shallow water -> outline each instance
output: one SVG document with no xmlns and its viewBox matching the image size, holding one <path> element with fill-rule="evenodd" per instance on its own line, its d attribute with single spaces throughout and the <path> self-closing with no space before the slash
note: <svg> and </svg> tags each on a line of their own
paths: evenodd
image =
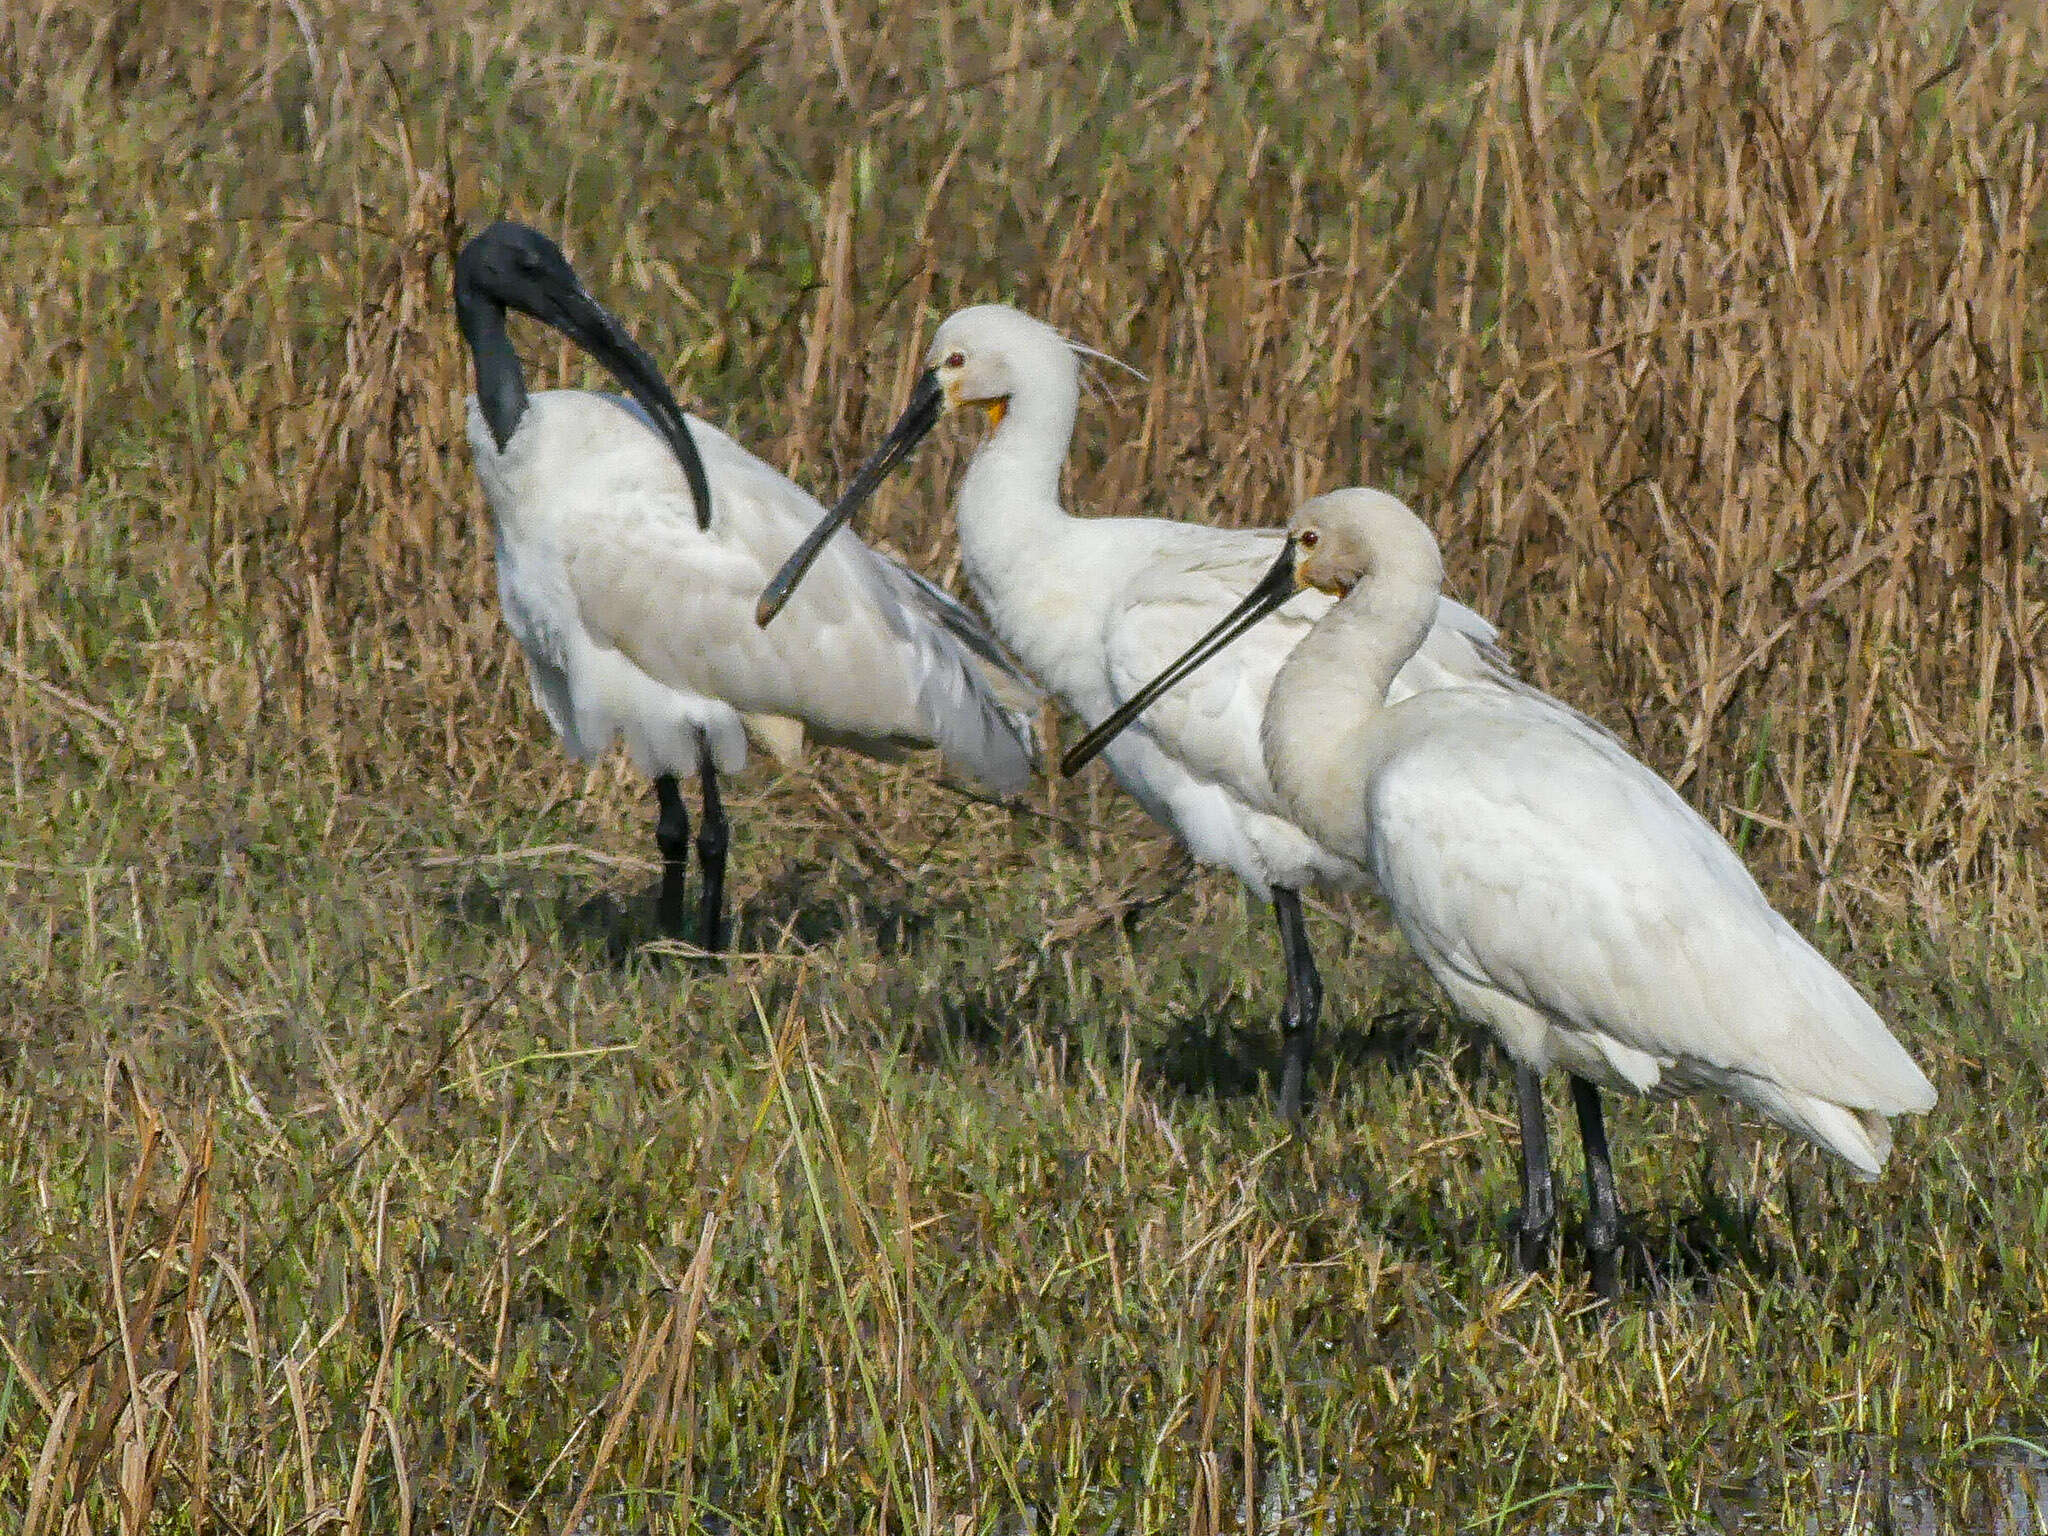
<svg viewBox="0 0 2048 1536">
<path fill-rule="evenodd" d="M 2048 1536 L 2048 1451 L 2038 1442 L 1988 1437 L 1968 1458 L 1967 1507 L 1953 1507 L 1952 1491 L 1960 1480 L 1951 1469 L 1938 1469 L 1931 1460 L 1889 1475 L 1860 1463 L 1832 1473 L 1821 1466 L 1825 1508 L 1788 1527 L 1776 1491 L 1760 1487 L 1722 1486 L 1705 1492 L 1698 1515 L 1680 1515 L 1658 1501 L 1619 1511 L 1604 1507 L 1594 1522 L 1560 1522 L 1544 1527 L 1553 1536 L 1685 1536 L 1700 1532 L 1722 1532 L 1732 1536 L 1759 1536 L 1796 1530 L 1815 1536 L 1938 1536 L 1958 1531 L 1988 1536 Z"/>
<path fill-rule="evenodd" d="M 1956 1530 L 1981 1531 L 1987 1536 L 2048 1536 L 2048 1452 L 2038 1444 L 2000 1440 L 1981 1445 L 1970 1457 L 1970 1508 L 1952 1509 L 1941 1486 L 1954 1482 L 1929 1466 L 1888 1478 L 1860 1467 L 1830 1481 L 1830 1515 L 1809 1517 L 1804 1528 L 1818 1536 L 1869 1531 L 1875 1536 L 1932 1536 Z M 1722 1490 L 1716 1511 L 1723 1531 L 1747 1533 L 1782 1530 L 1771 1502 Z"/>
<path fill-rule="evenodd" d="M 1601 1498 L 1590 1521 L 1582 1514 L 1544 1521 L 1545 1495 L 1535 1491 L 1506 1511 L 1469 1511 L 1467 1529 L 1513 1531 L 1541 1530 L 1548 1536 L 1762 1536 L 1796 1531 L 1805 1536 L 1945 1536 L 1958 1531 L 1977 1536 L 2048 1536 L 2048 1437 L 1986 1437 L 1969 1455 L 1968 1508 L 1951 1508 L 1951 1491 L 1959 1480 L 1929 1458 L 1887 1477 L 1860 1465 L 1842 1467 L 1838 1475 L 1821 1466 L 1825 1508 L 1788 1527 L 1775 1491 L 1759 1486 L 1719 1486 L 1701 1495 L 1698 1512 L 1677 1511 L 1660 1499 L 1631 1499 L 1618 1509 L 1612 1494 Z M 1270 1488 L 1262 1502 L 1261 1529 L 1288 1530 L 1300 1519 L 1314 1526 L 1315 1488 L 1296 1486 L 1285 1493 Z M 1381 1536 L 1398 1527 L 1332 1527 L 1337 1536 Z M 1580 1490 L 1558 1490 L 1555 1501 L 1583 1508 Z"/>
<path fill-rule="evenodd" d="M 1937 1472 L 1931 1458 L 1913 1472 L 1887 1478 L 1858 1465 L 1824 1479 L 1826 1508 L 1792 1527 L 1783 1523 L 1776 1495 L 1761 1487 L 1721 1486 L 1702 1494 L 1698 1513 L 1678 1512 L 1660 1500 L 1633 1500 L 1618 1510 L 1611 1494 L 1599 1500 L 1590 1522 L 1582 1515 L 1543 1522 L 1544 1494 L 1534 1492 L 1507 1511 L 1468 1511 L 1466 1530 L 1514 1532 L 1540 1530 L 1548 1536 L 1759 1536 L 1797 1531 L 1803 1536 L 1941 1536 L 1964 1531 L 1973 1536 L 2048 1536 L 2048 1439 L 1986 1437 L 1970 1455 L 1969 1509 L 1950 1510 L 1945 1490 L 1956 1480 Z M 1323 1529 L 1335 1536 L 1390 1536 L 1408 1525 L 1319 1525 L 1315 1482 L 1284 1489 L 1269 1486 L 1261 1500 L 1261 1531 Z M 655 1528 L 625 1515 L 616 1496 L 597 1498 L 576 1527 L 575 1536 L 645 1536 Z M 1029 1514 L 1009 1531 L 1031 1536 L 1041 1527 Z M 718 1515 L 710 1515 L 701 1528 L 714 1532 L 729 1529 Z M 1122 1536 L 1118 1525 L 1104 1536 Z"/>
</svg>

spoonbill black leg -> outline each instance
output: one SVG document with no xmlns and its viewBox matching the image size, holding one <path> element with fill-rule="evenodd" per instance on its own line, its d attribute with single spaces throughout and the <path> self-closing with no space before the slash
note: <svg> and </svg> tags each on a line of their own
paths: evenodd
<svg viewBox="0 0 2048 1536">
<path fill-rule="evenodd" d="M 696 845 L 702 879 L 699 912 L 699 945 L 708 953 L 718 953 L 722 947 L 724 879 L 730 827 L 722 806 L 716 770 L 707 749 L 700 758 L 701 813 Z"/>
<path fill-rule="evenodd" d="M 1280 1021 L 1283 1038 L 1280 1107 L 1289 1127 L 1298 1134 L 1301 1128 L 1305 1075 L 1312 1052 L 1322 1001 L 1322 985 L 1306 935 L 1298 891 L 1277 885 L 1272 891 L 1272 900 L 1280 931 L 1288 985 Z"/>
<path fill-rule="evenodd" d="M 1515 1072 L 1522 1157 L 1523 1203 L 1517 1220 L 1516 1253 L 1518 1269 L 1527 1274 L 1540 1269 L 1546 1261 L 1555 1225 L 1556 1205 L 1541 1084 L 1539 1074 L 1517 1063 Z"/>
<path fill-rule="evenodd" d="M 663 874 L 657 906 L 658 922 L 663 934 L 672 937 L 682 937 L 683 902 L 690 842 L 689 818 L 676 777 L 665 773 L 654 779 L 660 810 L 656 831 L 656 841 L 662 857 Z"/>
<path fill-rule="evenodd" d="M 1620 1219 L 1598 1087 L 1575 1074 L 1570 1081 L 1578 1117 L 1585 1160 L 1585 1178 L 1588 1206 L 1584 1232 L 1595 1293 L 1611 1301 L 1618 1295 L 1618 1259 L 1620 1240 Z"/>
</svg>

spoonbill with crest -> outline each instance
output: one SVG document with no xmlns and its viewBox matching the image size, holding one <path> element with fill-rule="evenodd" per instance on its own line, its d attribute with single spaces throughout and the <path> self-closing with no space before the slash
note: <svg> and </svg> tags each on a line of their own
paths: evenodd
<svg viewBox="0 0 2048 1536">
<path fill-rule="evenodd" d="M 760 599 L 764 627 L 790 598 L 812 561 L 948 409 L 979 405 L 995 427 L 966 470 L 955 505 L 964 573 L 999 639 L 1036 679 L 1087 722 L 1101 720 L 1241 596 L 1274 557 L 1279 531 L 1224 529 L 1154 517 L 1076 518 L 1062 509 L 1058 480 L 1075 424 L 1081 380 L 1076 350 L 1056 329 L 1011 307 L 987 304 L 959 311 L 939 325 L 908 407 L 826 519 L 781 570 Z M 1297 1124 L 1323 989 L 1303 923 L 1299 891 L 1313 883 L 1350 888 L 1368 883 L 1363 865 L 1302 827 L 1276 797 L 1259 751 L 1258 724 L 1275 672 L 1328 603 L 1312 593 L 1289 603 L 1277 622 L 1106 753 L 1115 777 L 1202 862 L 1227 867 L 1275 912 L 1286 971 L 1280 1104 L 1290 1124 Z M 1467 608 L 1443 598 L 1421 647 L 1389 683 L 1397 697 L 1501 674 L 1493 627 Z"/>
</svg>

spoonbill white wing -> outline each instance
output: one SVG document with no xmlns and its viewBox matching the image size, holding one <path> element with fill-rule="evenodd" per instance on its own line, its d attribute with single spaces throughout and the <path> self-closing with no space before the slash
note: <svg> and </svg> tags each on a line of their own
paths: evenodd
<svg viewBox="0 0 2048 1536">
<path fill-rule="evenodd" d="M 1329 595 L 1305 589 L 1156 701 L 1135 726 L 1165 743 L 1178 762 L 1204 780 L 1227 786 L 1271 816 L 1289 815 L 1271 788 L 1260 741 L 1260 726 L 1274 679 L 1290 652 L 1336 601 Z M 1161 524 L 1181 536 L 1137 572 L 1105 619 L 1102 646 L 1115 703 L 1122 703 L 1198 640 L 1263 577 L 1286 543 L 1282 529 L 1236 530 Z M 1494 626 L 1464 605 L 1440 598 L 1437 622 L 1389 687 L 1388 699 L 1395 702 L 1428 689 L 1512 681 L 1513 675 Z"/>
<path fill-rule="evenodd" d="M 1711 1088 L 1750 1105 L 1841 1155 L 1865 1176 L 1879 1172 L 1891 1142 L 1884 1116 L 1931 1108 L 1935 1090 L 1860 994 L 1773 909 L 1729 845 L 1659 777 L 1573 715 L 1521 694 L 1472 699 L 1446 689 L 1389 709 L 1365 809 L 1373 870 L 1403 930 L 1459 1003 L 1495 1024 L 1512 1056 L 1536 1067 L 1557 1064 L 1604 1087 L 1663 1096 Z"/>
<path fill-rule="evenodd" d="M 1512 661 L 1500 645 L 1497 627 L 1468 606 L 1440 594 L 1434 624 L 1424 637 L 1422 644 L 1396 674 L 1389 688 L 1389 703 L 1435 688 L 1475 685 L 1520 686 Z"/>
<path fill-rule="evenodd" d="M 1283 813 L 1267 776 L 1259 741 L 1260 723 L 1272 682 L 1287 654 L 1333 600 L 1311 592 L 1294 600 L 1211 664 L 1162 697 L 1141 720 L 1138 729 L 1159 744 L 1183 770 L 1206 783 L 1227 787 L 1249 805 L 1275 816 Z M 1281 541 L 1192 525 L 1164 525 L 1182 536 L 1138 569 L 1103 617 L 1100 645 L 1113 705 L 1121 703 L 1193 643 L 1238 602 L 1278 552 Z"/>
</svg>

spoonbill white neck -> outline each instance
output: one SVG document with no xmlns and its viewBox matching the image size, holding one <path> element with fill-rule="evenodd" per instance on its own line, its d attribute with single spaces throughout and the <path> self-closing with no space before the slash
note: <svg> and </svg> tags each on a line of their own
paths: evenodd
<svg viewBox="0 0 2048 1536">
<path fill-rule="evenodd" d="M 1052 327 L 1005 305 L 978 305 L 956 312 L 938 327 L 906 408 L 834 505 L 762 591 L 755 617 L 764 628 L 771 622 L 829 542 L 950 410 L 976 405 L 986 412 L 995 428 L 970 462 L 956 505 L 964 566 L 1006 642 L 1017 648 L 1025 638 L 1006 626 L 1000 604 L 988 602 L 991 589 L 1005 589 L 1012 570 L 1048 567 L 1046 543 L 1072 522 L 1059 502 L 1059 477 L 1073 433 L 1079 398 L 1079 361 L 1068 341 Z"/>
<path fill-rule="evenodd" d="M 1378 490 L 1354 487 L 1315 498 L 1301 506 L 1292 522 L 1295 584 L 1342 594 L 1344 598 L 1295 646 L 1275 678 L 1261 730 L 1265 756 L 1277 790 L 1313 834 L 1338 846 L 1356 845 L 1364 836 L 1365 792 L 1383 752 L 1380 723 L 1393 679 L 1426 640 L 1436 616 L 1443 576 L 1440 548 L 1429 528 L 1399 499 Z"/>
<path fill-rule="evenodd" d="M 984 514 L 1022 517 L 1067 516 L 1060 504 L 1059 482 L 1076 423 L 1080 389 L 1079 359 L 1062 334 L 1043 322 L 1005 306 L 983 305 L 960 311 L 941 325 L 927 354 L 927 366 L 940 378 L 947 405 L 983 404 L 995 421 L 994 429 L 975 455 L 962 482 L 958 510 L 963 538 L 972 537 L 969 524 L 985 521 Z"/>
</svg>

